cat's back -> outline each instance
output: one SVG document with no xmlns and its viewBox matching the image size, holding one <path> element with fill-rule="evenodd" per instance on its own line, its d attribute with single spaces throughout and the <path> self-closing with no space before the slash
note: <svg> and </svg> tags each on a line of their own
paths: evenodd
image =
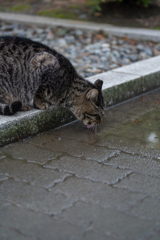
<svg viewBox="0 0 160 240">
<path fill-rule="evenodd" d="M 31 59 L 36 53 L 45 51 L 48 52 L 52 52 L 52 54 L 55 54 L 55 51 L 52 50 L 48 47 L 38 42 L 35 42 L 31 40 L 26 38 L 17 37 L 3 36 L 5 37 L 0 37 L 0 50 L 1 56 L 5 56 L 9 57 L 20 58 L 21 60 L 26 58 Z"/>
<path fill-rule="evenodd" d="M 19 63 L 24 66 L 29 67 L 29 65 L 31 61 L 36 54 L 43 54 L 44 52 L 50 55 L 54 56 L 54 57 L 58 62 L 60 67 L 63 68 L 65 67 L 68 70 L 72 72 L 73 71 L 75 72 L 73 67 L 69 60 L 61 54 L 59 53 L 55 50 L 39 42 L 33 41 L 31 39 L 23 38 L 15 36 L 16 37 L 7 36 L 3 36 L 5 37 L 0 37 L 0 65 L 4 63 L 1 62 L 7 63 L 11 61 L 15 63 L 13 64 L 19 65 Z"/>
</svg>

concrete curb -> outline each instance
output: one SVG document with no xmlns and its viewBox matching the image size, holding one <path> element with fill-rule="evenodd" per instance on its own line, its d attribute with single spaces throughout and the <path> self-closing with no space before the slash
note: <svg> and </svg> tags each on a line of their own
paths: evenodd
<svg viewBox="0 0 160 240">
<path fill-rule="evenodd" d="M 98 31 L 102 30 L 104 32 L 108 34 L 112 34 L 116 36 L 126 36 L 133 39 L 144 40 L 148 40 L 158 42 L 160 41 L 160 31 L 158 30 L 153 30 L 140 28 L 138 29 L 136 28 L 118 27 L 112 25 L 106 24 L 99 24 L 91 22 L 78 21 L 74 20 L 67 20 L 57 19 L 46 17 L 35 16 L 22 14 L 6 13 L 0 12 L 0 20 L 2 20 L 6 22 L 16 22 L 26 24 L 32 24 L 44 27 L 49 26 L 53 27 L 57 26 L 61 26 L 67 28 L 74 28 L 78 29 L 94 31 Z"/>
<path fill-rule="evenodd" d="M 146 92 L 154 89 L 160 87 L 160 56 L 157 56 L 152 58 L 134 63 L 123 67 L 117 68 L 117 69 L 100 74 L 87 78 L 93 83 L 96 79 L 100 79 L 104 81 L 103 90 L 104 96 L 106 103 L 107 107 L 123 101 L 134 97 Z"/>
<path fill-rule="evenodd" d="M 52 129 L 56 128 L 72 121 L 76 119 L 75 118 L 71 112 L 65 109 L 54 107 L 50 107 L 49 109 L 45 110 L 39 110 L 33 109 L 27 112 L 19 112 L 12 116 L 7 117 L 5 116 L 0 115 L 0 146 L 3 146 L 10 143 L 15 142 L 22 139 L 27 137 L 36 135 L 38 133 Z"/>
<path fill-rule="evenodd" d="M 103 90 L 105 100 L 107 106 L 110 106 L 141 94 L 154 89 L 160 86 L 160 56 L 158 56 L 142 61 L 110 71 L 100 74 L 88 78 L 89 81 L 93 82 L 97 79 L 101 79 L 104 81 Z M 53 107 L 43 111 L 32 109 L 31 111 L 25 112 L 20 112 L 12 116 L 7 117 L 0 115 L 0 146 L 2 146 L 36 134 L 40 132 L 55 128 L 67 123 L 73 121 L 75 118 L 72 113 L 65 109 Z M 17 14 L 5 14 L 0 13 L 0 19 L 6 21 L 19 22 L 28 24 L 49 25 L 55 25 L 59 26 L 72 27 L 94 30 L 98 30 L 102 29 L 104 25 L 96 26 L 98 24 L 93 25 L 89 23 L 91 25 L 87 25 L 87 23 L 78 23 L 77 22 L 75 26 L 75 21 L 63 21 L 55 20 L 48 18 L 35 17 Z M 160 38 L 160 32 L 150 30 L 146 30 L 146 33 L 150 31 L 150 36 L 156 37 L 157 32 L 157 37 L 156 39 Z M 124 28 L 121 28 L 121 35 L 123 32 Z M 138 37 L 138 35 L 132 33 L 136 30 L 131 33 L 135 36 Z M 141 29 L 136 29 L 137 33 Z M 108 29 L 112 27 L 111 26 L 107 26 Z M 143 37 L 146 35 L 144 33 Z"/>
</svg>

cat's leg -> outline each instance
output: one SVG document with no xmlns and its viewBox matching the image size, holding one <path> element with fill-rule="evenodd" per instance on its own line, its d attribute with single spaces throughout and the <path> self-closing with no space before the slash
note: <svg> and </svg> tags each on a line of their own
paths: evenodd
<svg viewBox="0 0 160 240">
<path fill-rule="evenodd" d="M 41 109 L 42 110 L 46 109 L 51 105 L 45 100 L 46 92 L 46 88 L 42 86 L 40 86 L 35 95 L 34 99 L 34 103 L 33 103 L 35 108 Z"/>
<path fill-rule="evenodd" d="M 17 112 L 21 110 L 22 105 L 21 101 L 20 101 L 16 98 L 10 93 L 11 94 L 7 93 L 4 93 L 6 92 L 2 90 L 4 89 L 0 86 L 1 87 L 0 90 L 0 116 L 1 114 L 4 115 L 12 115 Z"/>
</svg>

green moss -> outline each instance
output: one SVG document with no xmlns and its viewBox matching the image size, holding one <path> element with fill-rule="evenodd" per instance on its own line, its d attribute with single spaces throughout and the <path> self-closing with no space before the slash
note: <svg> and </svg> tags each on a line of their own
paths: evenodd
<svg viewBox="0 0 160 240">
<path fill-rule="evenodd" d="M 29 11 L 31 8 L 30 4 L 17 4 L 15 5 L 8 10 L 12 11 L 17 12 L 22 12 Z"/>
<path fill-rule="evenodd" d="M 160 26 L 157 26 L 153 28 L 156 30 L 160 30 Z"/>
<path fill-rule="evenodd" d="M 2 126 L 0 126 L 0 147 L 10 143 L 18 141 L 18 139 L 23 139 L 29 136 L 33 136 L 41 132 L 50 130 L 63 125 L 72 121 L 76 119 L 74 116 L 71 112 L 66 109 L 62 108 L 58 108 L 50 107 L 49 109 L 42 111 L 40 111 L 30 115 L 31 116 L 26 116 L 20 119 L 14 120 L 16 121 L 9 122 Z"/>
<path fill-rule="evenodd" d="M 86 6 L 90 7 L 98 4 L 102 1 L 100 0 L 87 0 L 86 2 Z"/>
<path fill-rule="evenodd" d="M 90 8 L 91 10 L 91 12 L 96 13 L 94 12 L 101 11 L 101 7 L 100 6 L 101 0 L 87 0 L 86 2 L 86 6 Z"/>
<path fill-rule="evenodd" d="M 64 11 L 64 9 L 47 9 L 49 10 L 45 10 L 38 13 L 39 15 L 51 17 L 55 18 L 70 19 L 77 19 L 77 16 L 75 15 L 76 14 L 70 11 Z"/>
</svg>

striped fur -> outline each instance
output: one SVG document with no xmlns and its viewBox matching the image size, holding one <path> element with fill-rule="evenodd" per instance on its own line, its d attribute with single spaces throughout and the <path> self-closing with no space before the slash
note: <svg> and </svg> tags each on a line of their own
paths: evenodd
<svg viewBox="0 0 160 240">
<path fill-rule="evenodd" d="M 101 90 L 102 82 L 100 79 L 93 84 L 79 76 L 69 60 L 54 50 L 40 43 L 32 41 L 28 39 L 16 37 L 1 37 L 0 40 L 0 114 L 7 115 L 13 114 L 21 109 L 26 110 L 30 110 L 30 102 L 34 100 L 34 107 L 40 109 L 44 109 L 54 104 L 63 106 L 69 109 L 74 113 L 76 117 L 83 120 L 86 125 L 91 123 L 98 124 L 101 120 L 102 116 L 104 113 L 104 104 Z M 89 94 L 90 98 L 87 97 Z"/>
<path fill-rule="evenodd" d="M 22 103 L 20 101 L 16 101 L 10 104 L 9 105 L 0 103 L 0 114 L 7 115 L 11 115 L 15 113 L 20 110 L 21 110 L 22 106 Z"/>
</svg>

